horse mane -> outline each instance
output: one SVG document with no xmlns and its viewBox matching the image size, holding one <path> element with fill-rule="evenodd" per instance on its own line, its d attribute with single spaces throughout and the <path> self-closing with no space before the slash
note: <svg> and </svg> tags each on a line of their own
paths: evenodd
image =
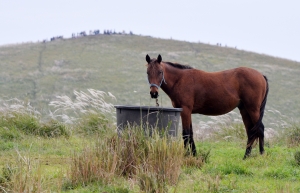
<svg viewBox="0 0 300 193">
<path fill-rule="evenodd" d="M 168 62 L 163 62 L 165 63 L 176 68 L 181 69 L 192 69 L 194 68 L 188 65 L 184 65 L 176 63 Z"/>
</svg>

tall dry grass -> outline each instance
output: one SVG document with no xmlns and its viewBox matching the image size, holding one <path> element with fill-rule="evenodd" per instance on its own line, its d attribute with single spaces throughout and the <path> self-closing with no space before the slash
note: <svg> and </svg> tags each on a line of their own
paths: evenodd
<svg viewBox="0 0 300 193">
<path fill-rule="evenodd" d="M 86 148 L 80 153 L 76 153 L 72 156 L 71 167 L 69 173 L 69 177 L 71 182 L 74 186 L 79 185 L 84 185 L 96 181 L 100 181 L 104 183 L 110 183 L 115 177 L 120 176 L 137 179 L 140 183 L 140 187 L 142 191 L 154 190 L 159 192 L 163 192 L 167 185 L 173 185 L 177 183 L 185 157 L 185 150 L 181 139 L 172 139 L 165 135 L 163 136 L 156 132 L 152 132 L 151 136 L 141 128 L 128 128 L 120 134 L 115 134 L 108 138 L 101 138 L 95 146 Z"/>
<path fill-rule="evenodd" d="M 0 99 L 0 113 L 1 117 L 13 117 L 15 113 L 16 114 L 21 114 L 30 115 L 36 118 L 40 118 L 41 113 L 28 102 L 23 101 L 16 98 L 11 98 L 13 99 L 6 100 Z"/>
<path fill-rule="evenodd" d="M 63 136 L 68 137 L 70 133 L 68 132 L 68 128 L 63 124 L 57 121 L 52 120 L 45 122 L 42 121 L 39 111 L 38 111 L 28 103 L 26 103 L 17 99 L 10 99 L 12 100 L 0 101 L 0 139 L 7 140 L 19 139 L 22 138 L 22 135 L 35 135 L 45 137 L 52 137 Z"/>
<path fill-rule="evenodd" d="M 189 167 L 201 167 L 205 160 L 201 157 L 191 158 L 191 156 L 185 156 L 186 152 L 181 138 L 171 138 L 165 134 L 159 133 L 155 131 L 146 131 L 141 127 L 132 127 L 128 125 L 127 129 L 117 132 L 110 123 L 111 120 L 115 118 L 115 109 L 111 103 L 106 102 L 107 96 L 111 101 L 116 99 L 111 93 L 107 93 L 91 89 L 88 89 L 88 93 L 74 91 L 75 98 L 73 101 L 70 97 L 64 96 L 59 96 L 56 101 L 49 102 L 54 109 L 51 115 L 54 119 L 58 119 L 68 124 L 77 125 L 78 129 L 77 132 L 84 132 L 87 134 L 97 135 L 98 139 L 96 143 L 92 143 L 81 152 L 74 152 L 71 159 L 70 168 L 68 172 L 68 179 L 64 186 L 67 189 L 78 186 L 85 186 L 94 182 L 109 183 L 119 177 L 133 178 L 137 180 L 142 191 L 151 192 L 165 192 L 167 186 L 177 184 L 182 167 L 186 166 Z"/>
<path fill-rule="evenodd" d="M 2 167 L 2 174 L 0 180 L 0 192 L 6 192 L 4 193 L 13 192 L 11 193 L 18 192 L 22 193 L 43 192 L 50 192 L 52 187 L 49 183 L 50 180 L 43 174 L 42 166 L 39 159 L 31 157 L 30 152 L 26 154 L 21 154 L 18 149 L 14 149 L 16 150 L 16 158 L 13 162 L 6 163 L 6 165 Z M 61 185 L 61 183 L 55 183 L 55 191 L 60 191 L 61 187 L 56 185 Z"/>
<path fill-rule="evenodd" d="M 112 103 L 105 102 L 111 100 L 116 100 L 115 96 L 108 92 L 108 93 L 101 91 L 93 89 L 87 89 L 88 91 L 87 93 L 82 91 L 73 91 L 75 99 L 73 101 L 69 96 L 63 95 L 65 96 L 56 96 L 57 100 L 49 102 L 49 106 L 55 110 L 49 112 L 50 117 L 55 120 L 59 120 L 65 123 L 71 124 L 76 123 L 80 120 L 83 115 L 94 114 L 98 114 L 103 115 L 107 118 L 113 119 L 115 116 L 115 109 Z"/>
</svg>

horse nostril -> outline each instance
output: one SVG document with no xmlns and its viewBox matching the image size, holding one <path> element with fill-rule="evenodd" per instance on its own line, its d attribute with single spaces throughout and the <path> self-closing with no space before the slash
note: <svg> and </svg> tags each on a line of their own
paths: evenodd
<svg viewBox="0 0 300 193">
<path fill-rule="evenodd" d="M 157 98 L 159 96 L 158 93 L 159 92 L 153 92 L 155 93 L 151 92 L 150 91 L 151 98 Z"/>
</svg>

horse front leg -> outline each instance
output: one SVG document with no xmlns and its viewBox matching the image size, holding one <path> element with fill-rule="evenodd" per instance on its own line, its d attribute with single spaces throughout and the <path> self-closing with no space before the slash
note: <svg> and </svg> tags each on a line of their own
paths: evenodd
<svg viewBox="0 0 300 193">
<path fill-rule="evenodd" d="M 182 113 L 181 111 L 182 127 L 182 135 L 184 142 L 184 146 L 189 152 L 190 150 L 194 157 L 196 154 L 196 148 L 193 137 L 193 133 L 191 117 L 191 111 L 185 108 L 184 107 Z"/>
</svg>

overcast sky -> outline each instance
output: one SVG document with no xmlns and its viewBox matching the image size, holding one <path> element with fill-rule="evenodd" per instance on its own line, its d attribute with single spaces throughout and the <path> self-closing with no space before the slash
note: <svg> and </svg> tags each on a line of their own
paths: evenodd
<svg viewBox="0 0 300 193">
<path fill-rule="evenodd" d="M 236 47 L 240 49 L 261 53 L 293 60 L 300 62 L 300 0 L 185 0 L 151 0 L 147 1 L 141 0 L 39 0 L 0 0 L 0 45 L 11 44 L 49 39 L 54 36 L 63 35 L 66 39 L 73 33 L 99 29 L 101 34 L 105 29 L 110 30 L 132 32 L 136 34 L 147 35 L 155 37 L 213 44 L 220 43 L 224 46 Z"/>
</svg>

